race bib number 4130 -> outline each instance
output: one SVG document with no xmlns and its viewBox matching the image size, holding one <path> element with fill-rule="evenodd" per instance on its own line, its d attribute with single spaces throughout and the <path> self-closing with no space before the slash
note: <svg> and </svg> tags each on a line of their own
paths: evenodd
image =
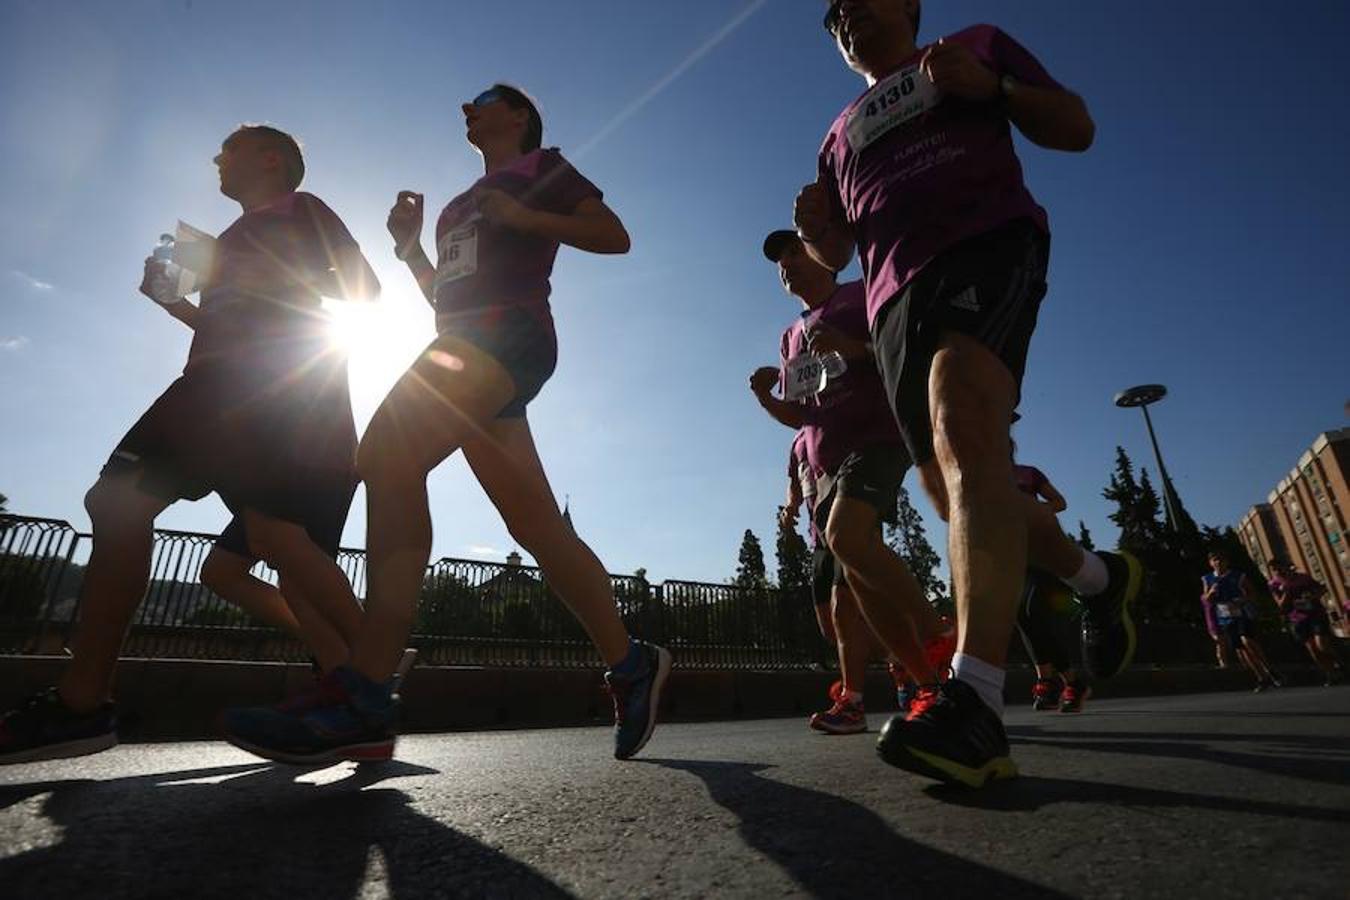
<svg viewBox="0 0 1350 900">
<path fill-rule="evenodd" d="M 855 153 L 860 152 L 894 127 L 917 117 L 934 108 L 942 100 L 942 94 L 916 64 L 904 68 L 877 83 L 859 102 L 846 121 L 846 133 L 850 146 Z"/>
</svg>

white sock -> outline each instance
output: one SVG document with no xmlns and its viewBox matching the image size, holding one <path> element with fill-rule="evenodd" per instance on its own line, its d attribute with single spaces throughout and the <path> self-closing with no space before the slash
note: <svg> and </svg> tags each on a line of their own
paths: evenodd
<svg viewBox="0 0 1350 900">
<path fill-rule="evenodd" d="M 975 657 L 958 652 L 953 656 L 952 667 L 954 677 L 971 686 L 983 702 L 1001 718 L 1004 711 L 1003 689 L 1005 677 L 1004 670 Z"/>
<path fill-rule="evenodd" d="M 1109 573 L 1105 563 L 1098 555 L 1091 551 L 1084 549 L 1082 565 L 1074 575 L 1063 580 L 1079 596 L 1093 596 L 1101 593 L 1106 589 L 1109 583 Z"/>
</svg>

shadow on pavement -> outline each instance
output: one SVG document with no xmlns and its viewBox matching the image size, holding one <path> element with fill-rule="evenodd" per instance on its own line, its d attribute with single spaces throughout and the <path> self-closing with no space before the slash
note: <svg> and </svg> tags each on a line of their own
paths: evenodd
<svg viewBox="0 0 1350 900">
<path fill-rule="evenodd" d="M 958 786 L 935 784 L 925 787 L 925 794 L 952 805 L 991 811 L 1010 812 L 1028 812 L 1063 803 L 1128 807 L 1151 810 L 1180 807 L 1210 810 L 1221 813 L 1236 813 L 1309 820 L 1343 824 L 1350 823 L 1350 811 L 1327 808 L 1132 786 L 1110 783 L 1023 775 L 994 789 L 974 791 Z"/>
<path fill-rule="evenodd" d="M 321 898 L 337 900 L 374 895 L 396 898 L 499 897 L 571 897 L 569 893 L 532 868 L 413 809 L 406 792 L 375 786 L 386 779 L 437 774 L 436 770 L 399 762 L 357 767 L 344 777 L 322 785 L 295 780 L 317 770 L 255 763 L 106 780 L 70 780 L 0 786 L 0 811 L 28 800 L 42 804 L 37 811 L 58 828 L 54 846 L 29 849 L 0 861 L 0 895 L 27 898 L 120 897 Z M 369 882 L 383 882 L 373 894 Z"/>
<path fill-rule="evenodd" d="M 767 764 L 675 760 L 646 758 L 639 762 L 694 774 L 705 783 L 713 801 L 739 817 L 739 832 L 747 845 L 765 855 L 813 897 L 923 896 L 948 894 L 956 884 L 964 895 L 994 898 L 1051 898 L 1063 896 L 1048 888 L 921 844 L 895 833 L 886 821 L 865 807 L 834 795 L 779 782 L 758 774 L 773 767 Z"/>
<path fill-rule="evenodd" d="M 1346 785 L 1346 773 L 1350 768 L 1350 747 L 1342 736 L 1253 733 L 1190 733 L 1163 736 L 1154 731 L 1076 731 L 1044 730 L 1035 724 L 1008 727 L 1009 735 L 1014 744 L 1033 744 L 1069 750 L 1082 750 L 1184 759 L 1235 766 L 1267 773 L 1338 785 Z M 1238 749 L 1235 744 L 1252 745 L 1251 749 Z"/>
</svg>

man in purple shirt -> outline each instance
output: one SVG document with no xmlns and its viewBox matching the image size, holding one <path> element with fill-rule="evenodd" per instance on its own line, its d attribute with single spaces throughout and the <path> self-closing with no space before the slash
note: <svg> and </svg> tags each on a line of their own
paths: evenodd
<svg viewBox="0 0 1350 900">
<path fill-rule="evenodd" d="M 1049 245 L 1047 217 L 1024 186 L 1010 125 L 1041 146 L 1079 152 L 1091 144 L 1095 128 L 1082 100 L 1053 80 L 1033 56 L 1004 33 L 987 25 L 968 28 L 922 49 L 917 43 L 920 0 L 831 0 L 823 23 L 849 66 L 864 77 L 869 87 L 831 125 L 818 157 L 818 179 L 799 193 L 793 219 L 811 254 L 837 272 L 860 253 L 873 343 L 894 413 L 930 494 L 945 494 L 950 500 L 949 554 L 962 633 L 954 674 L 934 703 L 886 728 L 877 749 L 889 763 L 937 778 L 974 785 L 1015 774 L 1001 722 L 1003 667 L 1028 553 L 1028 525 L 1010 471 L 1009 428 L 1045 283 Z M 1129 664 L 1135 637 L 1127 608 L 1141 581 L 1137 561 L 1115 554 L 1105 557 L 1111 570 L 1105 588 L 1083 599 L 1089 668 L 1108 677 Z"/>
<path fill-rule="evenodd" d="M 1270 563 L 1271 576 L 1268 583 L 1273 596 L 1285 616 L 1295 640 L 1304 645 L 1313 661 L 1323 673 L 1325 684 L 1329 686 L 1342 679 L 1343 667 L 1330 641 L 1331 633 L 1329 617 L 1322 603 L 1327 588 L 1306 574 L 1299 572 L 1286 560 L 1278 559 Z"/>
<path fill-rule="evenodd" d="M 954 641 L 901 559 L 883 541 L 881 524 L 893 515 L 897 492 L 909 465 L 870 352 L 861 284 L 854 282 L 838 285 L 835 273 L 812 259 L 795 233 L 779 229 L 765 238 L 764 255 L 777 264 L 781 283 L 802 303 L 802 315 L 782 334 L 779 368 L 765 367 L 753 373 L 750 386 L 761 406 L 781 424 L 802 430 L 807 455 L 817 473 L 818 496 L 814 520 L 838 564 L 837 581 L 846 581 L 866 620 L 888 651 L 901 661 L 918 683 L 934 691 L 945 660 L 934 666 L 932 657 L 941 658 Z M 861 686 L 847 685 L 840 702 L 861 712 Z M 776 383 L 783 396 L 772 395 Z"/>
<path fill-rule="evenodd" d="M 173 503 L 216 492 L 244 525 L 244 546 L 277 569 L 292 599 L 302 598 L 325 619 L 337 654 L 353 643 L 360 616 L 345 576 L 319 543 L 336 544 L 355 485 L 355 437 L 347 391 L 345 362 L 333 358 L 322 327 L 321 296 L 369 300 L 378 295 L 379 282 L 343 223 L 315 196 L 297 191 L 305 170 L 295 139 L 269 126 L 245 125 L 227 137 L 215 159 L 222 193 L 241 204 L 243 214 L 215 241 L 213 255 L 188 267 L 205 274 L 198 306 L 159 293 L 152 259 L 140 290 L 167 305 L 195 332 L 185 370 L 122 437 L 84 501 L 92 522 L 93 548 L 79 597 L 80 620 L 72 646 L 72 658 L 58 684 L 0 718 L 0 763 L 83 755 L 116 744 L 116 721 L 110 694 L 121 642 L 150 577 L 154 520 Z"/>
</svg>

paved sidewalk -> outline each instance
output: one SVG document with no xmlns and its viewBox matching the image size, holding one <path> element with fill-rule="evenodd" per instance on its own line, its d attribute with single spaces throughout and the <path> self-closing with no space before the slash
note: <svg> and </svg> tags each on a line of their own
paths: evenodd
<svg viewBox="0 0 1350 900">
<path fill-rule="evenodd" d="M 928 897 L 1345 897 L 1350 878 L 1350 688 L 1303 688 L 1257 694 L 1229 693 L 1094 702 L 1079 718 L 1014 708 L 1009 718 L 1022 778 L 978 793 L 939 787 L 885 766 L 873 754 L 873 736 L 824 737 L 789 719 L 662 726 L 638 762 L 610 760 L 608 730 L 596 728 L 412 736 L 401 741 L 395 764 L 310 770 L 271 766 L 218 743 L 131 744 L 89 759 L 0 768 L 0 895 L 6 898 L 253 897 Z"/>
</svg>

